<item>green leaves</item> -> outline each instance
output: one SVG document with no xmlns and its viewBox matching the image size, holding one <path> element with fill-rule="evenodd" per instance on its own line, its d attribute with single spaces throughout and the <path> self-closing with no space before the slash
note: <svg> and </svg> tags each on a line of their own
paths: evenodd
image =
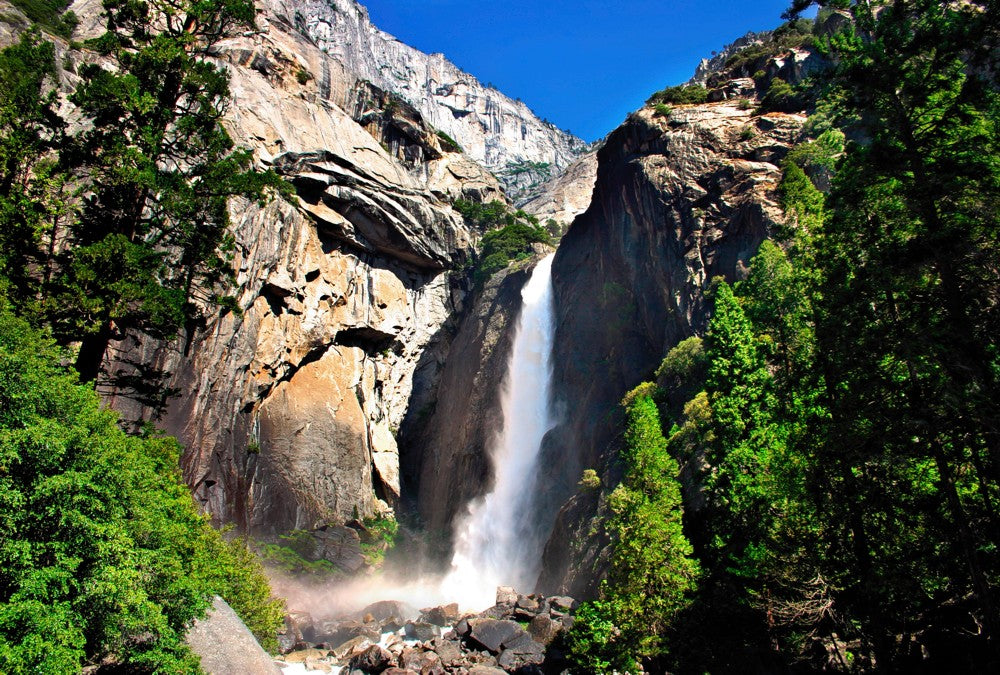
<svg viewBox="0 0 1000 675">
<path fill-rule="evenodd" d="M 179 449 L 173 438 L 128 436 L 119 429 L 114 415 L 101 409 L 93 390 L 76 383 L 76 377 L 59 364 L 65 358 L 50 340 L 13 317 L 5 306 L 0 309 L 0 514 L 0 671 L 13 673 L 78 671 L 84 661 L 111 655 L 133 671 L 195 672 L 196 663 L 180 642 L 187 624 L 207 608 L 214 593 L 225 596 L 253 629 L 272 642 L 282 615 L 280 605 L 268 599 L 269 589 L 257 562 L 241 542 L 225 543 L 198 512 L 185 485 L 181 484 L 177 464 Z"/>
</svg>

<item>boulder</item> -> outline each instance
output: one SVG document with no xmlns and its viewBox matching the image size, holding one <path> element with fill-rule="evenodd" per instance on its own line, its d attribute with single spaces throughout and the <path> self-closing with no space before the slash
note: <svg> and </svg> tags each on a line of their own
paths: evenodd
<svg viewBox="0 0 1000 675">
<path fill-rule="evenodd" d="M 370 640 L 374 643 L 379 641 L 381 634 L 378 624 L 372 623 L 364 623 L 354 620 L 323 622 L 322 627 L 322 632 L 317 635 L 314 642 L 337 646 L 354 639 L 362 637 Z"/>
<path fill-rule="evenodd" d="M 548 616 L 540 614 L 530 621 L 528 631 L 534 641 L 540 644 L 547 646 L 563 628 L 562 623 L 553 620 Z"/>
<path fill-rule="evenodd" d="M 570 597 L 564 596 L 555 596 L 547 598 L 547 601 L 552 608 L 563 612 L 568 612 L 575 608 L 579 605 L 576 600 Z"/>
<path fill-rule="evenodd" d="M 233 609 L 220 597 L 216 596 L 208 615 L 203 619 L 196 621 L 185 637 L 185 641 L 192 651 L 200 657 L 202 669 L 210 675 L 279 675 L 280 671 Z"/>
<path fill-rule="evenodd" d="M 396 621 L 400 626 L 409 621 L 418 619 L 420 615 L 420 611 L 405 602 L 391 601 L 380 601 L 367 606 L 359 613 L 362 615 L 370 615 L 376 621 L 383 625 L 391 621 Z"/>
<path fill-rule="evenodd" d="M 404 627 L 405 634 L 407 638 L 424 642 L 432 640 L 440 636 L 440 631 L 439 627 L 433 624 L 424 622 L 411 622 L 407 623 Z"/>
<path fill-rule="evenodd" d="M 352 670 L 359 670 L 369 675 L 379 675 L 392 666 L 392 655 L 385 649 L 377 645 L 372 645 L 359 654 L 357 654 L 350 659 L 349 666 Z"/>
<path fill-rule="evenodd" d="M 468 637 L 472 642 L 481 646 L 493 654 L 499 654 L 503 648 L 526 635 L 526 631 L 515 621 L 491 619 L 475 619 L 470 621 L 471 631 Z"/>
<path fill-rule="evenodd" d="M 519 596 L 516 591 L 511 587 L 502 586 L 497 588 L 496 599 L 496 605 L 516 605 Z"/>
<path fill-rule="evenodd" d="M 459 608 L 457 603 L 450 604 L 421 610 L 421 620 L 439 626 L 448 626 L 453 624 L 460 616 Z"/>
</svg>

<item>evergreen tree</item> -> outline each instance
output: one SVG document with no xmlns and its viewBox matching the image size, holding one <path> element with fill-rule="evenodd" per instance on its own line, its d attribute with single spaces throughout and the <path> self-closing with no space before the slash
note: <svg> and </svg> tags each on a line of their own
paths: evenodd
<svg viewBox="0 0 1000 675">
<path fill-rule="evenodd" d="M 76 365 L 84 380 L 95 380 L 109 343 L 129 330 L 167 339 L 184 327 L 193 330 L 200 317 L 199 306 L 225 301 L 219 284 L 230 279 L 228 202 L 233 196 L 260 197 L 265 186 L 278 184 L 274 174 L 251 171 L 249 153 L 236 149 L 220 122 L 229 100 L 228 71 L 205 58 L 220 39 L 254 27 L 255 8 L 249 0 L 168 1 L 104 0 L 108 31 L 91 45 L 114 65 L 111 69 L 92 63 L 80 68 L 81 82 L 71 99 L 92 123 L 75 137 L 62 156 L 66 164 L 84 175 L 86 187 L 81 217 L 72 230 L 71 244 L 60 263 L 61 273 L 50 288 L 47 310 L 62 341 L 83 340 Z"/>
<path fill-rule="evenodd" d="M 269 588 L 261 569 L 239 542 L 226 543 L 198 512 L 187 488 L 180 481 L 176 440 L 152 435 L 130 437 L 119 429 L 115 415 L 101 408 L 92 387 L 80 385 L 53 342 L 12 315 L 0 297 L 0 673 L 71 673 L 107 657 L 132 672 L 197 672 L 197 661 L 182 644 L 187 625 L 208 607 L 214 593 L 226 598 L 265 642 L 271 644 L 282 615 L 282 606 L 268 599 Z"/>
<path fill-rule="evenodd" d="M 59 144 L 64 126 L 56 111 L 54 48 L 33 29 L 22 34 L 19 42 L 0 51 L 0 271 L 8 283 L 7 290 L 20 305 L 34 298 L 37 292 L 43 230 L 58 210 L 49 189 L 54 179 L 52 162 L 45 159 Z"/>
</svg>

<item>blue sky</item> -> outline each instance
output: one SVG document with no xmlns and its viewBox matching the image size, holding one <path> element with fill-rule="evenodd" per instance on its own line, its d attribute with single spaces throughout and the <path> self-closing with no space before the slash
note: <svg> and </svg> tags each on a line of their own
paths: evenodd
<svg viewBox="0 0 1000 675">
<path fill-rule="evenodd" d="M 539 115 L 589 141 L 604 136 L 657 90 L 689 79 L 700 59 L 747 32 L 776 27 L 789 0 L 525 0 L 360 0 L 368 8 L 375 25 L 424 52 L 440 52 L 484 82 L 490 82 L 511 97 L 521 98 Z"/>
</svg>

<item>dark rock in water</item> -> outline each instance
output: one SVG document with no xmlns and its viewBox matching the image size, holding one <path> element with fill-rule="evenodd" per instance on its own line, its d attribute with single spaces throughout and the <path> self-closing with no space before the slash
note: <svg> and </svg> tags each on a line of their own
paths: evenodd
<svg viewBox="0 0 1000 675">
<path fill-rule="evenodd" d="M 450 604 L 421 610 L 421 620 L 439 626 L 448 626 L 460 618 L 459 608 L 457 603 Z"/>
<path fill-rule="evenodd" d="M 514 588 L 502 586 L 497 588 L 496 599 L 496 605 L 515 605 L 517 602 L 519 597 Z"/>
<path fill-rule="evenodd" d="M 530 621 L 528 630 L 533 640 L 543 645 L 548 645 L 563 628 L 562 623 L 553 620 L 548 616 L 540 614 Z"/>
<path fill-rule="evenodd" d="M 316 643 L 316 632 L 312 616 L 305 612 L 294 611 L 284 616 L 284 629 L 278 636 L 280 652 L 285 653 L 301 647 L 307 643 Z"/>
<path fill-rule="evenodd" d="M 216 596 L 211 609 L 205 619 L 196 621 L 185 637 L 185 641 L 192 651 L 200 657 L 202 669 L 210 675 L 280 675 L 280 671 L 271 658 L 257 642 L 253 635 L 228 604 L 221 598 Z"/>
<path fill-rule="evenodd" d="M 352 670 L 359 670 L 370 675 L 378 675 L 392 666 L 392 655 L 385 649 L 377 645 L 373 645 L 367 649 L 351 658 L 349 665 Z"/>
<path fill-rule="evenodd" d="M 362 637 L 378 642 L 381 636 L 381 632 L 378 624 L 372 623 L 365 624 L 355 620 L 348 620 L 344 621 L 338 621 L 324 622 L 321 626 L 321 631 L 312 642 L 319 643 L 326 643 L 332 646 L 338 646 L 355 638 Z"/>
<path fill-rule="evenodd" d="M 499 654 L 501 650 L 507 643 L 511 643 L 527 633 L 517 622 L 507 620 L 487 619 L 474 619 L 470 621 L 471 631 L 469 639 L 483 647 L 494 654 Z"/>
<path fill-rule="evenodd" d="M 382 625 L 391 621 L 396 621 L 400 626 L 409 621 L 419 619 L 420 611 L 413 607 L 403 602 L 395 601 L 381 601 L 372 604 L 364 608 L 359 614 L 364 615 L 369 614 Z"/>
<path fill-rule="evenodd" d="M 365 636 L 359 636 L 338 645 L 331 650 L 334 655 L 337 659 L 342 661 L 348 659 L 355 653 L 363 650 L 369 647 L 377 641 Z"/>
<path fill-rule="evenodd" d="M 414 622 L 410 621 L 405 626 L 405 635 L 409 638 L 426 642 L 434 639 L 440 635 L 440 631 L 438 627 L 432 624 L 424 622 Z"/>
<path fill-rule="evenodd" d="M 552 608 L 564 612 L 568 612 L 577 607 L 579 603 L 573 598 L 565 596 L 554 596 L 547 599 L 547 601 Z"/>
</svg>

